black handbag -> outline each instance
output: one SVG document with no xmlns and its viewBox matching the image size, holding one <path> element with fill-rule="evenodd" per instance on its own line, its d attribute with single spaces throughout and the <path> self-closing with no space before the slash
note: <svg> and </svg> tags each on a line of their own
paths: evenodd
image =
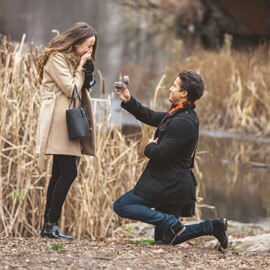
<svg viewBox="0 0 270 270">
<path fill-rule="evenodd" d="M 80 97 L 78 93 L 77 87 L 75 84 L 73 91 L 70 104 L 68 110 L 66 110 L 66 118 L 69 137 L 70 140 L 79 140 L 92 136 L 92 127 L 91 122 L 88 115 L 84 108 L 82 106 Z M 79 107 L 75 109 L 75 91 L 78 98 L 79 103 Z M 74 102 L 74 108 L 70 109 L 72 102 Z"/>
</svg>

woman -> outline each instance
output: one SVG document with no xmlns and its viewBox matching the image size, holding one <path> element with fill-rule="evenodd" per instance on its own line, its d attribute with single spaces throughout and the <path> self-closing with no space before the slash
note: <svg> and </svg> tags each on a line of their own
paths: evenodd
<svg viewBox="0 0 270 270">
<path fill-rule="evenodd" d="M 95 84 L 92 75 L 94 68 L 92 60 L 95 61 L 97 45 L 97 34 L 94 28 L 83 22 L 79 22 L 74 25 L 68 30 L 55 38 L 51 41 L 41 57 L 37 65 L 37 69 L 42 83 L 42 102 L 38 126 L 37 151 L 39 155 L 39 168 L 42 170 L 44 166 L 44 155 L 53 155 L 52 175 L 48 187 L 47 194 L 46 207 L 44 215 L 45 222 L 41 234 L 42 237 L 62 239 L 73 239 L 71 237 L 63 235 L 59 229 L 58 224 L 62 207 L 69 189 L 77 175 L 77 168 L 76 163 L 82 154 L 95 156 L 95 146 L 94 123 L 91 107 L 90 96 L 88 92 L 89 88 Z M 86 110 L 92 123 L 92 129 L 93 135 L 89 138 L 78 141 L 69 140 L 68 132 L 66 122 L 66 111 L 69 106 L 74 86 L 76 85 L 82 101 L 82 105 Z M 78 107 L 78 102 L 76 98 L 75 106 Z"/>
</svg>

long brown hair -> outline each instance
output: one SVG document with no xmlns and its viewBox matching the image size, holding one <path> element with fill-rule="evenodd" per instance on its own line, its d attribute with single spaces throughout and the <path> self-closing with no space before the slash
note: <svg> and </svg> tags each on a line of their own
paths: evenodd
<svg viewBox="0 0 270 270">
<path fill-rule="evenodd" d="M 68 53 L 73 52 L 76 44 L 81 44 L 90 37 L 95 36 L 95 43 L 93 47 L 92 56 L 94 62 L 96 58 L 97 40 L 97 33 L 95 29 L 86 23 L 82 22 L 77 22 L 69 29 L 65 32 L 57 36 L 50 41 L 48 45 L 47 49 L 45 49 L 37 63 L 37 70 L 40 77 L 40 82 L 42 81 L 43 75 L 43 69 L 50 55 L 55 52 L 63 52 Z"/>
</svg>

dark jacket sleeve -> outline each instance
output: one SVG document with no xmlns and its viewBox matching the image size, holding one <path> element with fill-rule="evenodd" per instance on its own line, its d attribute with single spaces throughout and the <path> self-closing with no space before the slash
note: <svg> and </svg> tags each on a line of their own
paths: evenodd
<svg viewBox="0 0 270 270">
<path fill-rule="evenodd" d="M 181 147 L 185 144 L 190 140 L 194 133 L 194 129 L 189 121 L 184 118 L 178 118 L 171 122 L 164 136 L 159 144 L 153 143 L 148 144 L 145 148 L 144 155 L 154 161 L 168 161 L 172 157 L 177 154 L 178 151 L 181 151 Z"/>
<path fill-rule="evenodd" d="M 162 119 L 166 116 L 167 113 L 165 112 L 157 112 L 150 109 L 146 107 L 142 106 L 142 104 L 137 101 L 134 97 L 130 97 L 132 98 L 127 102 L 126 103 L 122 102 L 121 104 L 121 107 L 125 109 L 130 113 L 133 115 L 140 121 L 151 126 L 157 127 L 160 123 Z"/>
</svg>

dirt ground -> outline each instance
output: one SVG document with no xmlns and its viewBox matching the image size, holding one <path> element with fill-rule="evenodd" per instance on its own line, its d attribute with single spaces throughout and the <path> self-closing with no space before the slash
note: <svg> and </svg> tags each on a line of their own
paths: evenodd
<svg viewBox="0 0 270 270">
<path fill-rule="evenodd" d="M 184 243 L 175 247 L 171 246 L 157 246 L 132 243 L 110 242 L 83 240 L 66 241 L 37 238 L 0 238 L 0 269 L 121 269 L 214 269 L 270 269 L 270 252 L 248 252 L 237 252 L 229 249 L 223 254 L 212 248 L 201 247 L 191 242 Z"/>
</svg>

